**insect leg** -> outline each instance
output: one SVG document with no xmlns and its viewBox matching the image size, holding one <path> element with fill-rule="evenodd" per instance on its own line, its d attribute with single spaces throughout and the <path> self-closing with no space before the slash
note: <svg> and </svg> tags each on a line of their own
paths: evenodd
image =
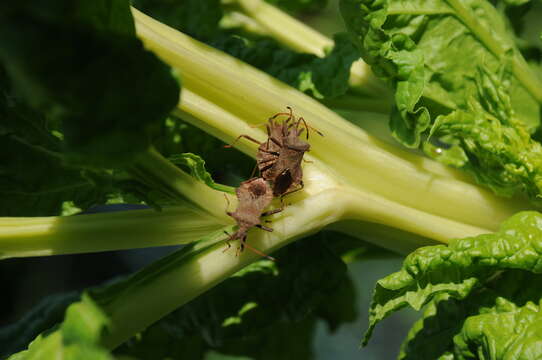
<svg viewBox="0 0 542 360">
<path fill-rule="evenodd" d="M 300 122 L 304 122 L 303 123 L 305 127 L 307 132 L 306 134 L 306 138 L 308 141 L 309 137 L 309 127 L 306 122 L 304 118 L 302 117 L 300 117 L 296 125 L 296 131 Z M 303 129 L 301 129 L 298 133 L 299 136 L 302 133 Z"/>
<path fill-rule="evenodd" d="M 281 202 L 281 208 L 275 209 L 265 212 L 264 212 L 260 215 L 263 217 L 272 215 L 283 211 L 284 207 L 284 206 Z"/>
<path fill-rule="evenodd" d="M 269 141 L 270 140 L 278 146 L 281 147 L 283 146 L 281 142 L 273 137 L 269 137 Z"/>
<path fill-rule="evenodd" d="M 228 234 L 228 239 L 225 240 L 225 242 L 227 246 L 222 252 L 224 253 L 225 252 L 231 248 L 231 245 L 229 241 L 231 240 L 232 235 L 231 235 L 227 232 L 225 230 L 223 231 L 227 236 Z"/>
<path fill-rule="evenodd" d="M 304 188 L 304 184 L 303 181 L 300 181 L 299 187 L 295 189 L 288 191 L 285 193 L 281 195 L 281 201 L 282 203 L 282 198 L 286 196 L 287 195 L 300 191 Z"/>
<path fill-rule="evenodd" d="M 261 229 L 269 232 L 273 232 L 273 229 L 260 224 L 259 224 L 255 225 L 255 226 Z"/>
<path fill-rule="evenodd" d="M 235 139 L 233 143 L 226 145 L 224 145 L 225 148 L 229 148 L 233 147 L 233 146 L 236 142 L 242 138 L 246 138 L 246 139 L 251 141 L 259 145 L 261 145 L 261 142 L 253 138 L 248 135 L 243 134 L 241 135 L 240 135 Z"/>
<path fill-rule="evenodd" d="M 279 152 L 267 150 L 268 149 L 259 149 L 259 151 L 273 155 L 278 156 L 279 154 Z"/>
<path fill-rule="evenodd" d="M 256 173 L 256 169 L 260 168 L 259 167 L 259 164 L 257 163 L 256 162 L 255 166 L 254 166 L 250 176 L 251 178 L 254 177 L 255 173 Z"/>
<path fill-rule="evenodd" d="M 267 165 L 260 169 L 260 172 L 263 172 L 273 167 L 274 163 L 270 163 L 272 164 Z"/>
</svg>

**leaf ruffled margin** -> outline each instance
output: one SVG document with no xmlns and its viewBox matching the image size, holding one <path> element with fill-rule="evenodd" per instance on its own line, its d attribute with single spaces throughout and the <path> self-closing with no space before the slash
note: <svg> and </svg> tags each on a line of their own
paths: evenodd
<svg viewBox="0 0 542 360">
<path fill-rule="evenodd" d="M 113 359 L 108 350 L 104 349 L 99 343 L 103 333 L 106 332 L 110 324 L 108 319 L 101 309 L 92 299 L 89 295 L 83 293 L 81 300 L 72 304 L 67 308 L 65 318 L 62 324 L 54 331 L 43 333 L 30 343 L 27 350 L 12 355 L 8 360 L 21 360 L 42 358 L 52 359 L 59 358 L 69 360 L 111 360 Z"/>
<path fill-rule="evenodd" d="M 418 347 L 429 349 L 441 346 L 447 352 L 453 339 L 455 346 L 450 350 L 468 349 L 475 343 L 484 348 L 489 340 L 494 341 L 500 340 L 491 332 L 496 320 L 483 314 L 492 312 L 500 314 L 502 331 L 514 332 L 518 329 L 512 324 L 519 323 L 525 316 L 534 325 L 538 315 L 533 313 L 537 308 L 542 293 L 536 285 L 530 292 L 525 287 L 541 283 L 542 263 L 539 258 L 542 251 L 542 214 L 531 211 L 518 213 L 503 223 L 498 232 L 453 241 L 448 246 L 440 245 L 420 248 L 406 258 L 401 270 L 378 281 L 375 290 L 370 310 L 369 327 L 362 344 L 367 343 L 377 323 L 401 308 L 409 306 L 417 310 L 430 303 L 424 318 L 415 325 L 403 350 L 403 357 L 409 345 L 412 349 L 415 344 L 412 339 L 426 331 L 435 334 L 435 341 L 428 342 L 423 346 L 418 343 Z M 535 325 L 532 331 L 538 331 Z M 436 318 L 437 309 L 440 315 Z"/>
<path fill-rule="evenodd" d="M 485 0 L 453 1 L 401 1 L 341 0 L 342 15 L 366 62 L 370 64 L 374 73 L 392 86 L 395 94 L 395 106 L 390 118 L 390 127 L 395 138 L 407 147 L 418 148 L 421 144 L 428 155 L 444 163 L 464 169 L 473 174 L 479 182 L 488 186 L 499 195 L 510 196 L 517 192 L 525 192 L 535 203 L 542 192 L 541 181 L 542 167 L 539 158 L 541 145 L 530 137 L 540 123 L 539 114 L 542 97 L 542 84 L 529 67 L 517 49 L 512 32 L 494 7 Z"/>
</svg>

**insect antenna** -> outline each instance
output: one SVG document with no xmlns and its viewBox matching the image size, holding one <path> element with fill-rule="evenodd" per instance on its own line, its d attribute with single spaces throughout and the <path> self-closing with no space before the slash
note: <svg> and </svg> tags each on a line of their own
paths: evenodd
<svg viewBox="0 0 542 360">
<path fill-rule="evenodd" d="M 314 131 L 318 134 L 323 137 L 324 135 L 320 131 L 313 127 L 307 124 L 307 123 L 303 117 L 300 117 L 297 122 L 296 125 L 296 129 L 297 129 L 301 121 L 307 130 L 306 137 L 307 141 L 309 138 L 309 129 L 313 130 Z M 297 133 L 301 134 L 301 130 Z"/>
<path fill-rule="evenodd" d="M 242 134 L 244 135 L 239 135 L 231 144 L 227 144 L 222 147 L 227 148 L 232 148 L 237 141 L 238 141 L 242 138 L 244 138 L 255 143 L 259 145 L 261 145 L 261 142 L 247 135 Z"/>
<path fill-rule="evenodd" d="M 269 118 L 269 120 L 272 120 L 279 116 L 283 115 L 284 116 L 288 116 L 288 119 L 285 121 L 288 121 L 293 118 L 294 119 L 295 119 L 292 108 L 290 106 L 286 106 L 289 111 L 289 113 L 281 112 L 283 113 L 278 113 Z"/>
<path fill-rule="evenodd" d="M 272 261 L 276 261 L 276 259 L 266 254 L 255 248 L 251 246 L 246 242 L 243 242 L 243 245 L 248 249 L 258 255 Z"/>
</svg>

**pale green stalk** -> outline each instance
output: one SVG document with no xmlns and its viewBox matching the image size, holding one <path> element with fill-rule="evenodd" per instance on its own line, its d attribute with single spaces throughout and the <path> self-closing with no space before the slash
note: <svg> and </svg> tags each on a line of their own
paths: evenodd
<svg viewBox="0 0 542 360">
<path fill-rule="evenodd" d="M 114 325 L 111 332 L 106 334 L 103 343 L 110 348 L 114 348 L 165 315 L 191 300 L 252 262 L 259 259 L 258 255 L 247 250 L 240 256 L 236 256 L 234 249 L 238 246 L 235 241 L 231 250 L 226 252 L 223 240 L 227 237 L 220 232 L 213 235 L 215 245 L 181 261 L 173 257 L 159 266 L 155 266 L 145 275 L 129 283 L 128 287 L 114 293 L 109 300 L 104 302 L 103 307 Z M 281 213 L 275 215 L 271 218 L 274 231 L 270 233 L 255 229 L 249 231 L 250 245 L 265 253 L 270 254 L 279 248 L 299 238 L 315 232 L 330 224 L 347 225 L 339 230 L 359 236 L 360 227 L 355 225 L 354 231 L 349 227 L 353 224 L 340 223 L 341 219 L 358 217 L 382 223 L 382 217 L 392 217 L 388 220 L 393 223 L 404 222 L 403 228 L 417 231 L 418 227 L 427 228 L 427 235 L 436 238 L 440 228 L 456 230 L 451 236 L 465 236 L 477 234 L 486 230 L 455 223 L 447 219 L 420 213 L 410 209 L 400 209 L 405 213 L 413 212 L 412 216 L 405 216 L 411 220 L 402 219 L 397 213 L 397 205 L 372 194 L 363 193 L 348 188 L 342 189 L 335 184 L 321 185 L 330 179 L 317 178 L 322 174 L 314 170 L 307 173 L 307 192 L 299 193 L 288 200 L 291 204 Z M 417 244 L 404 244 L 396 238 L 395 242 L 379 243 L 377 245 L 410 250 Z M 429 221 L 431 226 L 425 227 L 425 221 Z"/>
<path fill-rule="evenodd" d="M 224 29 L 241 29 L 247 32 L 255 35 L 264 36 L 269 36 L 268 31 L 253 19 L 239 11 L 226 11 L 220 21 L 220 27 Z"/>
<path fill-rule="evenodd" d="M 159 246 L 185 244 L 197 241 L 209 233 L 232 223 L 231 218 L 226 215 L 227 197 L 232 206 L 236 206 L 236 199 L 230 195 L 214 190 L 179 169 L 164 158 L 154 148 L 145 153 L 141 154 L 135 167 L 138 175 L 145 180 L 150 180 L 151 184 L 175 200 L 175 206 L 167 207 L 160 211 L 152 210 L 141 210 L 59 217 L 0 218 L 0 259 L 15 257 L 40 256 L 104 251 Z"/>
<path fill-rule="evenodd" d="M 240 134 L 248 134 L 258 139 L 265 140 L 265 134 L 261 128 L 251 128 L 249 124 L 260 124 L 277 111 L 284 111 L 287 105 L 293 106 L 295 112 L 304 116 L 310 124 L 324 133 L 325 137 L 313 135 L 310 140 L 312 147 L 311 153 L 314 163 L 305 165 L 306 173 L 315 172 L 314 178 L 332 179 L 325 182 L 335 189 L 351 188 L 364 193 L 369 193 L 397 204 L 402 209 L 412 209 L 416 211 L 404 213 L 398 209 L 404 221 L 397 225 L 401 228 L 411 221 L 418 223 L 419 212 L 431 216 L 439 217 L 487 231 L 495 230 L 500 222 L 526 205 L 519 202 L 499 198 L 486 190 L 461 180 L 464 176 L 456 176 L 454 172 L 428 159 L 401 150 L 373 138 L 314 100 L 296 90 L 228 55 L 207 46 L 134 10 L 138 34 L 148 47 L 170 64 L 181 71 L 184 81 L 180 110 L 191 115 L 190 120 L 197 126 L 226 141 L 230 142 Z M 431 220 L 426 222 L 426 229 L 412 229 L 427 236 L 431 230 L 440 232 L 435 238 L 444 241 L 451 238 L 451 229 L 445 227 L 435 230 Z M 254 156 L 256 145 L 250 142 L 240 141 L 236 143 L 244 151 Z M 356 205 L 354 210 L 345 212 L 352 217 L 363 212 L 358 206 L 369 206 L 360 201 L 361 205 Z M 323 187 L 315 181 L 316 190 L 307 184 L 305 193 L 318 193 Z M 388 221 L 378 217 L 375 221 Z"/>
<path fill-rule="evenodd" d="M 224 2 L 237 5 L 239 9 L 257 24 L 259 24 L 260 28 L 255 28 L 256 33 L 261 33 L 262 29 L 269 35 L 278 41 L 294 50 L 311 54 L 322 57 L 333 48 L 334 44 L 333 40 L 327 37 L 279 9 L 269 4 L 262 0 L 229 0 Z M 389 99 L 389 91 L 380 80 L 375 77 L 370 68 L 364 61 L 360 59 L 352 64 L 350 75 L 349 83 L 352 89 L 358 92 L 372 96 L 376 96 L 390 103 Z"/>
<path fill-rule="evenodd" d="M 403 151 L 372 137 L 314 100 L 240 61 L 196 41 L 134 10 L 137 32 L 147 46 L 183 74 L 183 92 L 177 113 L 211 134 L 229 142 L 242 133 L 262 140 L 266 138 L 262 128 L 250 127 L 265 122 L 268 117 L 290 105 L 326 136 L 322 138 L 314 134 L 310 139 L 312 150 L 306 157 L 309 163 L 304 164 L 304 190 L 287 197 L 288 207 L 270 218 L 274 231 L 270 233 L 255 229 L 249 232 L 250 245 L 265 253 L 270 253 L 294 240 L 328 227 L 368 240 L 367 233 L 376 233 L 385 225 L 410 234 L 405 238 L 372 238 L 378 245 L 404 251 L 410 248 L 426 244 L 428 240 L 446 242 L 453 238 L 470 236 L 495 230 L 500 222 L 524 206 L 521 202 L 499 198 L 484 189 L 462 180 L 463 176 L 428 159 Z M 78 251 L 119 248 L 171 244 L 174 240 L 181 244 L 232 222 L 224 213 L 225 205 L 223 194 L 197 182 L 169 163 L 155 152 L 151 151 L 139 159 L 135 172 L 173 198 L 183 197 L 199 205 L 197 209 L 185 204 L 164 223 L 160 215 L 170 214 L 168 208 L 162 213 L 142 211 L 51 219 L 20 219 L 19 228 L 26 235 L 13 237 L 11 244 L 19 246 L 26 241 L 32 242 L 31 230 L 35 228 L 39 237 L 48 239 L 29 246 L 27 250 L 36 252 L 52 248 L 48 242 L 63 238 L 62 246 L 67 247 L 68 241 L 80 241 Z M 113 348 L 173 310 L 189 301 L 258 258 L 256 254 L 246 251 L 240 256 L 235 255 L 235 242 L 231 251 L 224 251 L 225 234 L 218 230 L 211 238 L 213 246 L 198 249 L 199 243 L 188 256 L 179 258 L 174 255 L 151 266 L 119 288 L 113 288 L 112 293 L 97 297 L 113 325 L 102 341 Z M 236 145 L 251 156 L 255 155 L 256 145 L 241 140 Z M 62 220 L 72 232 L 58 233 L 51 225 Z M 4 239 L 1 228 L 10 228 L 10 219 L 0 222 L 0 250 Z M 126 222 L 119 232 L 116 227 L 124 218 Z M 147 224 L 155 234 L 148 233 Z"/>
<path fill-rule="evenodd" d="M 323 35 L 277 8 L 261 0 L 236 0 L 227 2 L 238 5 L 241 11 L 251 18 L 266 30 L 273 38 L 291 48 L 298 51 L 313 54 L 321 57 L 325 56 L 327 50 L 331 49 L 334 44 L 332 40 Z"/>
<path fill-rule="evenodd" d="M 150 272 L 146 278 L 132 284 L 127 289 L 114 294 L 104 307 L 114 324 L 113 331 L 104 337 L 104 342 L 109 348 L 114 348 L 135 334 L 170 312 L 194 298 L 261 257 L 246 249 L 240 257 L 235 255 L 236 242 L 232 242 L 232 248 L 228 251 L 224 251 L 226 245 L 221 241 L 226 238 L 220 231 L 214 236 L 218 243 L 181 263 L 162 266 Z M 266 253 L 270 253 L 298 238 L 317 231 L 326 225 L 337 221 L 341 215 L 335 208 L 319 206 L 323 203 L 329 202 L 331 193 L 325 192 L 317 195 L 308 197 L 301 201 L 295 201 L 282 212 L 271 217 L 274 231 L 270 233 L 256 229 L 249 231 L 250 245 Z"/>
<path fill-rule="evenodd" d="M 0 218 L 0 259 L 16 257 L 42 256 L 117 250 L 158 246 L 175 245 L 193 242 L 200 239 L 209 233 L 223 227 L 226 223 L 222 219 L 218 219 L 188 204 L 163 209 L 159 212 L 152 210 L 138 210 L 64 217 Z"/>
<path fill-rule="evenodd" d="M 525 206 L 520 202 L 499 198 L 481 188 L 463 180 L 464 176 L 428 159 L 406 152 L 372 137 L 309 97 L 238 60 L 198 42 L 134 10 L 138 33 L 148 46 L 170 63 L 182 71 L 184 82 L 182 98 L 178 111 L 186 120 L 229 143 L 240 134 L 248 134 L 263 141 L 266 137 L 261 127 L 251 127 L 251 124 L 261 124 L 271 115 L 290 105 L 326 136 L 322 138 L 314 134 L 311 138 L 312 150 L 306 158 L 313 162 L 304 165 L 306 189 L 289 201 L 331 193 L 318 206 L 324 211 L 335 211 L 339 221 L 350 220 L 380 224 L 435 240 L 445 242 L 454 237 L 462 237 L 495 230 L 500 222 Z M 23 227 L 20 219 L 0 218 L 0 253 L 5 257 L 100 251 L 136 247 L 167 245 L 194 241 L 207 231 L 233 222 L 225 213 L 226 202 L 223 193 L 214 191 L 173 166 L 153 149 L 140 157 L 133 171 L 142 179 L 152 184 L 174 199 L 186 198 L 208 214 L 186 210 L 173 229 L 183 230 L 184 235 L 155 236 L 162 228 L 140 225 L 169 213 L 131 212 L 143 218 L 130 225 L 131 213 L 83 216 L 71 218 L 48 218 L 26 219 Z M 254 156 L 256 145 L 245 140 L 235 144 L 247 154 Z M 292 216 L 291 221 L 309 220 L 306 213 L 301 212 Z M 204 221 L 190 236 L 190 221 Z M 325 226 L 313 218 L 314 230 Z M 362 228 L 358 236 L 364 238 Z M 386 247 L 395 248 L 392 242 Z"/>
</svg>

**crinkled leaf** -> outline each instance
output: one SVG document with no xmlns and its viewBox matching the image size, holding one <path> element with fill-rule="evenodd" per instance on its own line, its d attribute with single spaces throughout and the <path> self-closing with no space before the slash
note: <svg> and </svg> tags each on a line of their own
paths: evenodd
<svg viewBox="0 0 542 360">
<path fill-rule="evenodd" d="M 428 154 L 449 164 L 470 170 L 483 182 L 501 194 L 510 194 L 519 190 L 527 191 L 533 198 L 540 193 L 536 178 L 540 167 L 533 157 L 526 159 L 509 155 L 537 151 L 539 146 L 528 137 L 539 125 L 539 103 L 542 99 L 542 83 L 525 62 L 515 44 L 513 35 L 495 8 L 483 0 L 458 1 L 454 0 L 414 1 L 387 0 L 381 1 L 341 0 L 342 15 L 350 32 L 356 40 L 364 59 L 372 66 L 374 73 L 389 82 L 395 92 L 395 108 L 390 119 L 390 126 L 394 136 L 403 144 L 410 147 L 417 147 L 423 142 Z M 503 151 L 491 155 L 488 143 L 493 148 L 500 146 L 499 141 L 507 141 L 502 137 L 519 138 L 505 152 L 507 156 L 502 156 Z M 456 121 L 469 117 L 477 124 L 464 131 L 465 120 L 457 125 Z M 476 129 L 482 122 L 486 131 L 481 136 Z M 440 127 L 443 122 L 449 123 L 449 127 Z M 486 169 L 492 169 L 487 177 Z"/>
<path fill-rule="evenodd" d="M 498 305 L 496 313 L 488 313 L 470 317 L 465 321 L 461 333 L 454 338 L 456 358 L 462 360 L 479 358 L 492 359 L 515 359 L 522 360 L 537 359 L 542 356 L 542 348 L 540 344 L 542 340 L 542 329 L 541 325 L 542 315 L 540 304 L 530 302 L 520 307 L 512 303 L 503 302 Z"/>
<path fill-rule="evenodd" d="M 211 45 L 232 55 L 260 69 L 290 85 L 317 98 L 333 98 L 345 94 L 349 87 L 348 82 L 352 63 L 360 57 L 359 52 L 346 34 L 341 33 L 334 35 L 335 46 L 327 56 L 322 58 L 313 55 L 295 52 L 284 48 L 273 40 L 269 39 L 248 40 L 238 36 L 225 36 L 212 42 Z"/>
<path fill-rule="evenodd" d="M 181 357 L 195 360 L 210 349 L 229 355 L 241 355 L 259 359 L 311 359 L 311 342 L 315 322 L 311 313 L 327 320 L 330 327 L 335 328 L 341 323 L 354 320 L 354 295 L 350 282 L 345 276 L 345 266 L 337 255 L 331 252 L 319 235 L 291 245 L 276 254 L 277 262 L 262 260 L 251 265 L 196 299 L 177 310 L 148 329 L 119 350 L 120 354 L 133 354 L 147 360 L 157 355 L 149 350 L 159 343 L 160 357 Z M 331 312 L 329 307 L 338 303 L 345 308 L 337 312 Z M 191 349 L 188 354 L 182 353 L 180 349 Z"/>
<path fill-rule="evenodd" d="M 27 350 L 15 354 L 10 357 L 9 360 L 51 359 L 60 358 L 68 360 L 109 360 L 113 358 L 108 351 L 101 347 L 99 343 L 102 335 L 107 331 L 109 325 L 109 321 L 107 317 L 88 295 L 84 294 L 79 302 L 75 302 L 67 308 L 65 318 L 63 322 L 56 330 L 44 333 L 31 342 Z"/>
<path fill-rule="evenodd" d="M 457 299 L 463 299 L 497 272 L 507 269 L 519 269 L 542 274 L 542 267 L 539 260 L 542 249 L 542 214 L 535 212 L 520 212 L 504 222 L 498 232 L 453 241 L 447 246 L 443 245 L 423 247 L 410 254 L 405 260 L 401 270 L 378 281 L 374 293 L 370 311 L 370 324 L 364 340 L 366 344 L 375 325 L 390 314 L 406 306 L 410 306 L 418 310 L 439 293 L 446 293 Z"/>
<path fill-rule="evenodd" d="M 537 304 L 542 296 L 542 276 L 519 270 L 508 270 L 499 274 L 461 301 L 446 293 L 436 295 L 426 308 L 423 317 L 413 326 L 402 347 L 399 359 L 473 359 L 477 358 L 492 359 L 535 359 L 540 355 L 536 345 L 541 340 L 541 334 L 536 330 L 538 317 L 533 311 L 539 312 Z"/>
<path fill-rule="evenodd" d="M 343 0 L 341 4 L 343 17 L 349 30 L 354 36 L 365 60 L 373 66 L 375 73 L 390 82 L 396 91 L 396 105 L 401 117 L 395 120 L 405 122 L 405 128 L 411 132 L 415 131 L 410 116 L 420 115 L 422 111 L 429 111 L 433 120 L 438 115 L 466 107 L 477 86 L 476 72 L 482 67 L 491 73 L 497 73 L 502 66 L 510 62 L 514 64 L 509 86 L 514 111 L 531 132 L 539 125 L 538 102 L 542 100 L 542 86 L 530 72 L 516 48 L 511 35 L 507 32 L 503 20 L 492 6 L 484 0 L 457 1 L 453 0 L 417 1 L 403 1 L 395 0 L 377 1 Z M 403 141 L 406 145 L 417 146 L 420 140 L 418 135 L 413 141 Z M 396 133 L 401 141 L 406 134 Z"/>
<path fill-rule="evenodd" d="M 429 143 L 424 144 L 425 151 L 435 158 L 447 164 L 463 168 L 473 174 L 480 183 L 488 185 L 495 193 L 506 196 L 510 196 L 519 191 L 525 193 L 535 202 L 539 201 L 538 197 L 542 189 L 542 144 L 532 139 L 524 127 L 515 119 L 510 104 L 510 100 L 500 84 L 496 75 L 480 70 L 477 75 L 480 85 L 478 89 L 482 105 L 477 102 L 471 102 L 469 110 L 457 110 L 447 115 L 438 116 L 431 130 L 431 134 L 437 134 L 449 145 L 445 148 Z"/>
<path fill-rule="evenodd" d="M 0 13 L 0 59 L 4 64 L 16 89 L 32 107 L 40 110 L 56 122 L 61 122 L 65 143 L 66 158 L 74 163 L 100 167 L 123 167 L 130 163 L 139 152 L 144 151 L 149 147 L 151 134 L 157 125 L 178 102 L 179 86 L 166 65 L 153 54 L 143 48 L 141 41 L 135 38 L 128 0 L 105 0 L 88 3 L 84 2 L 60 1 L 52 5 L 35 0 L 18 3 L 3 3 Z"/>
</svg>

